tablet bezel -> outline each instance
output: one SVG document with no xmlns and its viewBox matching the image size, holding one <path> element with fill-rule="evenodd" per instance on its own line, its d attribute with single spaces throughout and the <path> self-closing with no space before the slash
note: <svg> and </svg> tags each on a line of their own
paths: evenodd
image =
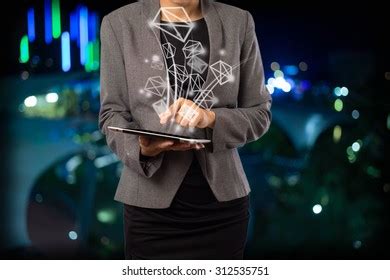
<svg viewBox="0 0 390 280">
<path fill-rule="evenodd" d="M 160 132 L 153 131 L 142 129 L 138 129 L 124 128 L 112 126 L 108 126 L 107 128 L 114 131 L 131 134 L 136 135 L 142 135 L 155 137 L 167 139 L 174 140 L 182 142 L 188 142 L 193 144 L 200 143 L 204 144 L 209 143 L 212 141 L 208 139 L 200 139 L 177 135 Z"/>
</svg>

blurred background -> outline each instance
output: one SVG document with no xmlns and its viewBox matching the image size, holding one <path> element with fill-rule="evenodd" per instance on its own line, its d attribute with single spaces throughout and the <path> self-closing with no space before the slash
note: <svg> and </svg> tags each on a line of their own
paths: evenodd
<svg viewBox="0 0 390 280">
<path fill-rule="evenodd" d="M 222 1 L 250 11 L 254 17 L 264 65 L 267 86 L 273 97 L 273 120 L 269 132 L 259 140 L 240 148 L 240 154 L 252 188 L 251 216 L 246 253 L 246 259 L 293 259 L 390 258 L 390 195 L 389 162 L 385 146 L 389 142 L 390 120 L 390 100 L 389 26 L 381 12 L 386 10 L 374 2 L 349 5 L 328 2 L 286 3 L 274 1 L 237 1 Z M 1 258 L 102 259 L 123 259 L 122 205 L 113 199 L 122 166 L 115 155 L 110 152 L 97 126 L 99 107 L 99 30 L 102 16 L 130 2 L 121 0 L 101 1 L 83 0 L 17 0 L 4 7 L 1 20 L 2 36 L 0 95 L 1 152 L 0 247 Z"/>
</svg>

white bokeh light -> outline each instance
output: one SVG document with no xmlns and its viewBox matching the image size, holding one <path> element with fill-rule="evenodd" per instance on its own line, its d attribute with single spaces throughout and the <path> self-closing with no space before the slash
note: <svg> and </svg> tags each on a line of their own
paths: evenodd
<svg viewBox="0 0 390 280">
<path fill-rule="evenodd" d="M 24 101 L 24 105 L 27 107 L 33 107 L 37 105 L 37 101 L 38 101 L 36 97 L 34 96 L 31 96 L 27 97 Z"/>
<path fill-rule="evenodd" d="M 79 237 L 78 236 L 77 232 L 73 231 L 70 231 L 68 234 L 68 235 L 71 240 L 75 240 Z"/>
<path fill-rule="evenodd" d="M 312 210 L 314 214 L 318 214 L 322 212 L 322 206 L 319 204 L 317 204 L 313 206 Z"/>
<path fill-rule="evenodd" d="M 359 151 L 361 147 L 359 143 L 358 142 L 354 142 L 352 145 L 352 149 L 354 152 L 358 152 Z"/>
<path fill-rule="evenodd" d="M 46 98 L 45 96 L 46 102 L 51 103 L 55 103 L 57 102 L 59 98 L 57 93 L 54 92 L 46 94 Z"/>
</svg>

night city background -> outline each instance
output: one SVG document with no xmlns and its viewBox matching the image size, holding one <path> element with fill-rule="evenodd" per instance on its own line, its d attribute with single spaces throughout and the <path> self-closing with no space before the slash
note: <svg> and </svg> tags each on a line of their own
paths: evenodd
<svg viewBox="0 0 390 280">
<path fill-rule="evenodd" d="M 251 215 L 246 252 L 246 259 L 373 259 L 390 257 L 390 185 L 387 150 L 390 128 L 390 95 L 389 27 L 383 7 L 373 1 L 341 5 L 336 2 L 285 3 L 273 1 L 237 1 L 222 1 L 250 11 L 254 17 L 268 87 L 273 97 L 273 118 L 270 130 L 265 136 L 239 150 L 252 189 Z M 2 38 L 0 90 L 1 141 L 0 258 L 33 259 L 37 258 L 104 259 L 123 259 L 122 205 L 113 200 L 122 165 L 108 148 L 97 126 L 99 107 L 99 30 L 102 16 L 130 2 L 124 1 L 31 0 L 14 2 L 8 9 L 4 7 L 1 20 Z"/>
</svg>

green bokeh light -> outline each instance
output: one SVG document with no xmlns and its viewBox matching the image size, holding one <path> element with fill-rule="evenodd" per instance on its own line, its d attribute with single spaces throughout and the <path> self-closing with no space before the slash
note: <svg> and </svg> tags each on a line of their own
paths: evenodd
<svg viewBox="0 0 390 280">
<path fill-rule="evenodd" d="M 21 40 L 20 45 L 20 62 L 23 63 L 27 63 L 29 60 L 29 47 L 28 36 L 26 35 L 24 35 Z"/>
<path fill-rule="evenodd" d="M 340 99 L 336 99 L 334 103 L 334 109 L 339 112 L 342 111 L 343 107 L 343 101 Z"/>
<path fill-rule="evenodd" d="M 53 38 L 58 39 L 61 35 L 61 20 L 60 5 L 60 1 L 58 0 L 52 0 L 52 34 Z"/>
</svg>

